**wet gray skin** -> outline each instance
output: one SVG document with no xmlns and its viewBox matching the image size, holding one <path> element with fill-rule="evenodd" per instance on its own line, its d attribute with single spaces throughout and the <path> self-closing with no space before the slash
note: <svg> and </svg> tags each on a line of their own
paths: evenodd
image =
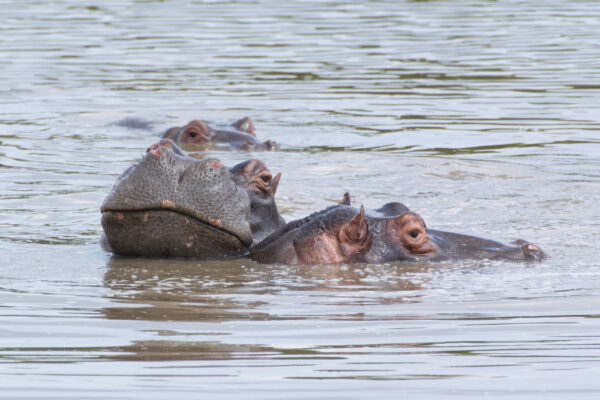
<svg viewBox="0 0 600 400">
<path fill-rule="evenodd" d="M 249 257 L 263 263 L 302 264 L 355 263 L 380 263 L 396 261 L 418 261 L 422 260 L 437 261 L 453 259 L 491 259 L 513 261 L 532 261 L 545 259 L 545 255 L 539 247 L 522 240 L 510 245 L 473 236 L 427 229 L 423 219 L 404 205 L 396 202 L 386 204 L 378 209 L 366 212 L 362 207 L 358 210 L 350 206 L 349 196 L 345 196 L 341 203 L 312 214 L 303 219 L 292 221 L 268 237 L 254 248 Z"/>
<path fill-rule="evenodd" d="M 249 222 L 250 202 L 248 194 L 234 183 L 227 168 L 215 159 L 196 160 L 185 155 L 171 141 L 163 140 L 149 148 L 145 156 L 136 164 L 125 171 L 117 181 L 101 207 L 103 227 L 107 244 L 114 254 L 130 256 L 171 257 L 206 259 L 232 258 L 246 253 L 252 244 L 252 235 Z"/>
<path fill-rule="evenodd" d="M 235 183 L 242 188 L 248 193 L 251 205 L 250 218 L 249 220 L 255 245 L 275 231 L 285 225 L 285 221 L 278 212 L 274 197 L 276 192 L 281 175 L 279 172 L 274 178 L 263 162 L 257 159 L 251 159 L 238 164 L 230 169 L 231 176 Z"/>
</svg>

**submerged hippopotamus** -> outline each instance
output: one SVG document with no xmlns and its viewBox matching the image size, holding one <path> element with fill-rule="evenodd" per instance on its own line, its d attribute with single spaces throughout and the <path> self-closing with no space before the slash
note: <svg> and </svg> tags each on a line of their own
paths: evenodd
<svg viewBox="0 0 600 400">
<path fill-rule="evenodd" d="M 244 117 L 224 128 L 218 128 L 208 125 L 205 121 L 194 120 L 182 127 L 173 127 L 166 130 L 162 135 L 162 137 L 184 145 L 189 144 L 204 144 L 209 142 L 224 143 L 228 143 L 232 148 L 247 150 L 273 150 L 277 148 L 276 142 L 269 140 L 262 142 L 256 138 L 254 125 L 249 117 Z"/>
<path fill-rule="evenodd" d="M 454 259 L 494 259 L 514 261 L 542 260 L 546 256 L 539 247 L 521 240 L 512 245 L 506 245 L 498 242 L 467 235 L 428 229 L 422 217 L 399 202 L 388 203 L 378 209 L 368 212 L 362 207 L 358 210 L 350 206 L 350 198 L 347 193 L 339 204 L 312 214 L 305 218 L 290 222 L 275 232 L 253 248 L 249 256 L 253 260 L 263 263 L 298 264 L 358 263 L 380 263 L 396 261 L 436 261 Z"/>
<path fill-rule="evenodd" d="M 285 224 L 277 209 L 274 198 L 281 174 L 273 176 L 262 161 L 254 159 L 243 162 L 228 170 L 216 159 L 197 160 L 188 156 L 169 139 L 163 139 L 148 148 L 143 159 L 123 173 L 101 207 L 102 223 L 105 233 L 105 246 L 116 254 L 134 256 L 200 258 L 229 258 L 246 253 L 252 244 L 258 242 Z"/>
<path fill-rule="evenodd" d="M 228 125 L 222 127 L 218 127 L 201 120 L 194 120 L 182 127 L 178 126 L 169 128 L 161 134 L 161 138 L 165 139 L 169 139 L 178 144 L 187 147 L 191 147 L 195 145 L 200 145 L 204 146 L 211 143 L 217 143 L 228 144 L 232 149 L 247 150 L 274 150 L 278 149 L 277 143 L 271 140 L 261 141 L 256 137 L 254 124 L 249 117 L 244 117 Z M 115 123 L 116 125 L 134 129 L 152 130 L 152 123 L 143 119 L 137 118 L 125 118 Z"/>
</svg>

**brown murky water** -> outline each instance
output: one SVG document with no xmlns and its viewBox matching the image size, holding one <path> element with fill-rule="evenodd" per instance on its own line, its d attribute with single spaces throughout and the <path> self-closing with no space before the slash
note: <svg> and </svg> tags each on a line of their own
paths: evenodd
<svg viewBox="0 0 600 400">
<path fill-rule="evenodd" d="M 0 398 L 196 398 L 329 399 L 400 398 L 597 398 L 600 394 L 600 109 L 600 2 L 589 1 L 426 1 L 278 2 L 266 1 L 97 1 L 0 1 L 0 296 Z M 156 131 L 197 117 L 225 124 L 247 114 L 254 119 L 260 137 L 278 140 L 283 150 L 269 153 L 233 153 L 217 149 L 211 153 L 229 165 L 251 157 L 261 157 L 274 172 L 283 172 L 277 200 L 284 216 L 291 220 L 334 203 L 349 189 L 355 202 L 372 208 L 389 201 L 402 201 L 424 216 L 430 227 L 479 235 L 505 241 L 526 238 L 546 249 L 551 258 L 540 264 L 480 262 L 292 267 L 259 265 L 249 261 L 209 262 L 113 258 L 99 247 L 101 202 L 119 174 L 155 140 L 155 134 L 116 127 L 111 122 L 133 115 L 154 121 Z"/>
</svg>

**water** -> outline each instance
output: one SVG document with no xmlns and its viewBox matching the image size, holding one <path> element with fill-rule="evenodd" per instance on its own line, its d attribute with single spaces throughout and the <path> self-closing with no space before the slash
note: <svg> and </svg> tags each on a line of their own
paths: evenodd
<svg viewBox="0 0 600 400">
<path fill-rule="evenodd" d="M 0 2 L 0 306 L 0 398 L 237 398 L 288 399 L 415 398 L 597 398 L 600 393 L 600 266 L 597 249 L 600 230 L 600 57 L 600 3 L 592 1 L 516 1 L 278 2 L 266 1 L 104 1 L 100 2 L 38 1 Z M 142 155 L 157 134 L 115 127 L 112 122 L 132 115 L 153 120 L 156 131 L 197 118 L 226 123 L 246 115 L 253 117 L 259 137 L 279 141 L 282 151 L 265 153 L 211 152 L 228 165 L 257 156 L 283 175 L 276 199 L 283 215 L 289 221 L 334 203 L 349 189 L 355 203 L 373 208 L 389 201 L 402 201 L 423 216 L 430 227 L 509 241 L 523 237 L 541 246 L 551 257 L 541 264 L 477 262 L 299 267 L 265 266 L 248 261 L 210 262 L 113 258 L 99 247 L 101 202 L 119 174 Z"/>
</svg>

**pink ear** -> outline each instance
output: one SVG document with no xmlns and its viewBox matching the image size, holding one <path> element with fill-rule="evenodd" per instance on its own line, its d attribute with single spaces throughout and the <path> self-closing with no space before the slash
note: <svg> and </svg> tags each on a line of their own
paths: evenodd
<svg viewBox="0 0 600 400">
<path fill-rule="evenodd" d="M 368 250 L 371 244 L 371 240 L 367 222 L 365 218 L 364 206 L 361 205 L 361 209 L 349 222 L 342 226 L 338 234 L 341 249 L 344 256 L 350 256 L 354 254 L 358 254 Z"/>
<path fill-rule="evenodd" d="M 253 136 L 257 136 L 255 134 L 255 128 L 252 121 L 249 117 L 245 117 L 236 121 L 231 125 L 235 127 L 235 128 L 243 132 L 245 132 Z"/>
<path fill-rule="evenodd" d="M 271 195 L 274 196 L 277 190 L 279 182 L 281 177 L 281 173 L 279 173 L 272 179 L 271 184 Z"/>
<path fill-rule="evenodd" d="M 178 140 L 179 133 L 181 129 L 181 127 L 174 127 L 170 128 L 163 133 L 162 138 L 170 139 L 174 140 Z"/>
<path fill-rule="evenodd" d="M 354 242 L 358 241 L 365 236 L 368 232 L 366 221 L 365 223 L 364 207 L 362 204 L 360 210 L 344 228 L 347 238 Z"/>
</svg>

